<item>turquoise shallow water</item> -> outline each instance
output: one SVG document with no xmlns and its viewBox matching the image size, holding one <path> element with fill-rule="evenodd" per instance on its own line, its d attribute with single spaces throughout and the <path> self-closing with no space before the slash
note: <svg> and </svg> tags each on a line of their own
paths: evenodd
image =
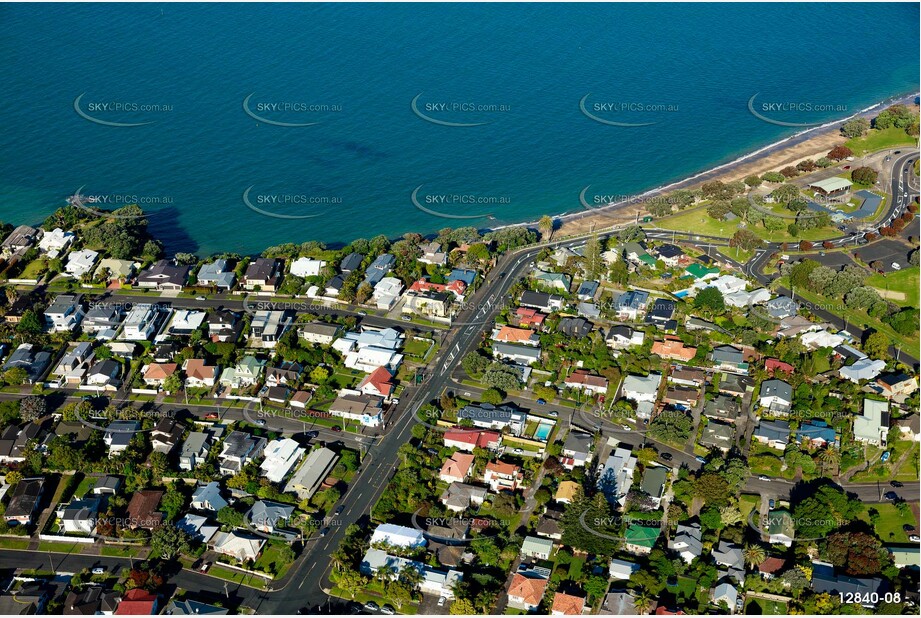
<svg viewBox="0 0 921 618">
<path fill-rule="evenodd" d="M 112 201 L 137 197 L 152 214 L 153 231 L 173 250 L 257 252 L 269 244 L 316 239 L 336 244 L 360 236 L 434 231 L 448 225 L 495 225 L 580 209 L 579 191 L 591 184 L 590 196 L 631 195 L 714 166 L 798 131 L 759 121 L 746 108 L 752 95 L 772 118 L 797 123 L 823 122 L 852 113 L 888 97 L 918 91 L 918 6 L 906 4 L 526 5 L 40 5 L 0 5 L 0 76 L 5 86 L 5 126 L 0 135 L 0 220 L 38 222 L 78 188 Z M 415 208 L 411 196 L 416 188 L 419 203 L 429 211 L 456 216 L 491 214 L 494 218 L 448 219 Z M 614 126 L 589 119 L 579 108 L 585 95 L 585 109 L 602 120 L 648 126 Z M 151 124 L 128 127 L 97 124 L 76 111 L 103 122 Z M 857 46 L 845 53 L 835 40 Z M 301 218 L 267 217 L 259 211 Z"/>
</svg>

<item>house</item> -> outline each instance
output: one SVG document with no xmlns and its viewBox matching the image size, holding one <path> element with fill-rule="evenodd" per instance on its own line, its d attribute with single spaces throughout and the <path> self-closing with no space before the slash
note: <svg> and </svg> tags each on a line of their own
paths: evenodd
<svg viewBox="0 0 921 618">
<path fill-rule="evenodd" d="M 515 316 L 519 326 L 528 328 L 533 327 L 540 328 L 547 316 L 537 310 L 537 309 L 525 307 L 518 307 L 515 312 Z"/>
<path fill-rule="evenodd" d="M 634 573 L 640 570 L 640 565 L 634 562 L 614 558 L 609 562 L 609 578 L 616 580 L 629 580 Z"/>
<path fill-rule="evenodd" d="M 776 509 L 770 511 L 767 517 L 766 523 L 766 527 L 764 531 L 768 535 L 770 543 L 779 543 L 789 547 L 791 546 L 795 535 L 795 528 L 794 521 L 790 513 L 785 509 Z"/>
<path fill-rule="evenodd" d="M 171 261 L 165 260 L 159 260 L 149 268 L 141 273 L 137 278 L 137 286 L 144 288 L 153 289 L 161 291 L 181 291 L 188 281 L 190 267 L 185 265 L 178 265 Z"/>
<path fill-rule="evenodd" d="M 686 330 L 690 332 L 701 331 L 716 332 L 726 334 L 727 331 L 714 323 L 694 316 L 686 318 L 685 325 Z"/>
<path fill-rule="evenodd" d="M 748 374 L 748 368 L 743 351 L 731 345 L 724 345 L 714 348 L 711 352 L 710 359 L 717 369 L 733 373 L 737 373 Z"/>
<path fill-rule="evenodd" d="M 612 504 L 617 503 L 623 506 L 632 485 L 634 472 L 637 464 L 637 459 L 628 448 L 617 447 L 608 458 L 599 472 L 597 483 L 598 488 Z"/>
<path fill-rule="evenodd" d="M 509 606 L 513 608 L 530 612 L 536 610 L 541 603 L 545 591 L 549 580 L 545 578 L 534 576 L 529 577 L 521 573 L 514 573 L 507 592 Z"/>
<path fill-rule="evenodd" d="M 801 424 L 796 433 L 796 442 L 803 443 L 810 447 L 824 447 L 830 444 L 837 448 L 838 440 L 838 436 L 836 430 L 823 421 L 813 420 Z"/>
<path fill-rule="evenodd" d="M 465 481 L 473 468 L 474 458 L 472 454 L 457 452 L 448 458 L 442 467 L 439 476 L 440 480 L 449 483 L 461 483 Z"/>
<path fill-rule="evenodd" d="M 400 296 L 404 287 L 402 281 L 395 277 L 385 277 L 374 285 L 371 300 L 378 309 L 389 310 L 393 308 Z M 443 300 L 437 292 L 434 296 L 436 300 L 441 301 L 441 305 L 437 308 L 431 308 L 440 317 L 444 317 L 448 315 L 448 309 L 453 296 L 447 295 Z"/>
<path fill-rule="evenodd" d="M 184 432 L 184 427 L 173 418 L 169 416 L 164 416 L 159 420 L 150 434 L 150 439 L 153 450 L 167 455 L 171 453 L 179 443 Z"/>
<path fill-rule="evenodd" d="M 601 310 L 595 303 L 582 301 L 576 305 L 576 311 L 579 316 L 589 319 L 598 320 L 601 316 Z"/>
<path fill-rule="evenodd" d="M 526 536 L 523 542 L 520 555 L 525 559 L 534 558 L 541 560 L 547 560 L 553 551 L 554 545 L 552 540 L 531 536 Z"/>
<path fill-rule="evenodd" d="M 799 304 L 790 298 L 785 296 L 779 296 L 765 303 L 765 308 L 769 316 L 776 320 L 791 317 L 798 314 L 799 308 Z"/>
<path fill-rule="evenodd" d="M 255 530 L 268 534 L 277 535 L 293 539 L 296 535 L 285 528 L 294 515 L 294 507 L 266 500 L 257 500 L 244 516 L 244 522 L 248 522 Z"/>
<path fill-rule="evenodd" d="M 601 612 L 605 615 L 638 615 L 635 605 L 635 598 L 631 592 L 624 590 L 608 592 L 605 596 L 601 608 Z"/>
<path fill-rule="evenodd" d="M 45 231 L 38 243 L 38 247 L 39 251 L 50 259 L 53 259 L 66 252 L 76 238 L 75 234 L 70 231 L 65 231 L 59 227 L 51 231 Z"/>
<path fill-rule="evenodd" d="M 790 438 L 790 427 L 787 421 L 773 420 L 771 421 L 760 421 L 756 427 L 752 436 L 754 440 L 771 448 L 779 450 L 785 450 Z"/>
<path fill-rule="evenodd" d="M 580 484 L 574 481 L 562 481 L 559 485 L 556 493 L 554 497 L 554 500 L 563 504 L 568 504 L 573 502 L 578 494 L 582 489 Z"/>
<path fill-rule="evenodd" d="M 576 293 L 577 299 L 584 301 L 593 301 L 599 289 L 599 282 L 597 281 L 586 280 L 581 283 Z"/>
<path fill-rule="evenodd" d="M 540 361 L 541 355 L 541 351 L 539 347 L 527 346 L 494 342 L 492 345 L 492 353 L 494 358 L 498 360 L 509 360 L 517 364 L 530 365 Z"/>
<path fill-rule="evenodd" d="M 366 283 L 373 287 L 387 275 L 395 265 L 397 259 L 391 254 L 384 254 L 378 255 L 366 269 L 363 284 Z"/>
<path fill-rule="evenodd" d="M 34 478 L 25 478 L 19 481 L 12 490 L 7 507 L 4 513 L 4 518 L 7 524 L 29 526 L 32 522 L 32 518 L 42 497 L 44 489 L 44 478 L 38 477 Z"/>
<path fill-rule="evenodd" d="M 210 388 L 214 386 L 219 375 L 219 367 L 215 365 L 207 365 L 204 360 L 192 358 L 185 361 L 183 365 L 183 369 L 186 375 L 186 386 L 196 388 Z"/>
<path fill-rule="evenodd" d="M 439 500 L 449 511 L 460 512 L 467 510 L 468 508 L 481 506 L 485 500 L 488 489 L 460 482 L 452 482 L 448 487 L 441 495 Z"/>
<path fill-rule="evenodd" d="M 90 536 L 95 532 L 100 504 L 100 497 L 72 500 L 68 505 L 59 505 L 55 514 L 60 519 L 64 532 L 86 536 Z"/>
<path fill-rule="evenodd" d="M 350 420 L 359 421 L 362 425 L 372 427 L 380 425 L 383 417 L 382 402 L 380 398 L 363 394 L 355 390 L 341 389 L 337 398 L 329 408 L 331 414 Z"/>
<path fill-rule="evenodd" d="M 703 413 L 706 417 L 731 423 L 735 423 L 742 411 L 741 406 L 736 398 L 728 396 L 724 394 L 719 394 L 705 403 Z"/>
<path fill-rule="evenodd" d="M 559 290 L 563 292 L 568 292 L 571 286 L 571 277 L 567 274 L 537 271 L 533 275 L 536 282 L 540 285 L 545 287 Z"/>
<path fill-rule="evenodd" d="M 586 370 L 578 369 L 571 374 L 566 378 L 564 383 L 567 388 L 571 388 L 598 395 L 603 395 L 607 392 L 608 386 L 608 380 L 601 376 L 594 375 Z"/>
<path fill-rule="evenodd" d="M 293 323 L 294 317 L 291 312 L 286 310 L 278 311 L 260 311 L 254 313 L 250 328 L 250 345 L 263 348 L 274 348 L 278 341 Z"/>
<path fill-rule="evenodd" d="M 156 510 L 164 494 L 162 490 L 142 490 L 134 492 L 127 506 L 126 527 L 133 529 L 140 529 L 152 530 L 163 524 L 163 513 Z"/>
<path fill-rule="evenodd" d="M 443 434 L 444 447 L 455 448 L 462 451 L 471 452 L 476 448 L 481 448 L 493 450 L 498 448 L 500 440 L 500 435 L 498 432 L 486 431 L 479 431 L 471 429 L 461 428 L 447 429 Z"/>
<path fill-rule="evenodd" d="M 243 279 L 243 288 L 250 291 L 272 292 L 276 292 L 281 282 L 283 275 L 283 263 L 280 259 L 258 257 L 246 267 Z"/>
<path fill-rule="evenodd" d="M 921 441 L 921 417 L 917 412 L 905 418 L 896 420 L 893 424 L 893 428 L 898 428 L 904 439 L 917 441 Z"/>
<path fill-rule="evenodd" d="M 456 297 L 450 293 L 446 292 L 424 291 L 426 292 L 413 293 L 408 295 L 402 309 L 402 313 L 414 313 L 418 315 L 439 318 L 449 318 L 451 315 L 451 308 Z"/>
<path fill-rule="evenodd" d="M 200 602 L 189 598 L 189 599 L 180 600 L 172 599 L 164 610 L 164 615 L 225 615 L 229 613 L 229 609 Z"/>
<path fill-rule="evenodd" d="M 635 321 L 645 309 L 649 296 L 648 292 L 637 290 L 633 290 L 620 295 L 613 303 L 613 311 L 618 319 Z"/>
<path fill-rule="evenodd" d="M 239 431 L 231 431 L 224 440 L 222 450 L 219 456 L 219 473 L 225 476 L 231 476 L 240 471 L 245 465 L 261 456 L 265 447 L 266 442 L 265 438 L 258 437 Z"/>
<path fill-rule="evenodd" d="M 184 309 L 176 309 L 166 329 L 167 333 L 178 337 L 189 336 L 201 327 L 207 316 L 206 312 Z"/>
<path fill-rule="evenodd" d="M 522 307 L 530 308 L 549 313 L 556 310 L 562 309 L 564 302 L 564 297 L 541 292 L 526 291 L 522 293 L 519 303 Z"/>
<path fill-rule="evenodd" d="M 123 452 L 127 449 L 134 435 L 140 431 L 141 427 L 140 422 L 131 420 L 117 420 L 110 423 L 106 429 L 103 439 L 104 443 L 108 448 L 108 452 L 109 458 L 113 458 Z"/>
<path fill-rule="evenodd" d="M 301 365 L 295 362 L 287 361 L 281 361 L 275 366 L 266 369 L 265 384 L 270 387 L 283 385 L 290 386 L 296 385 L 300 379 L 304 369 Z"/>
<path fill-rule="evenodd" d="M 161 310 L 158 305 L 146 304 L 135 304 L 128 313 L 125 319 L 121 339 L 129 341 L 138 341 L 149 340 L 155 335 L 165 313 L 168 313 L 169 309 Z"/>
<path fill-rule="evenodd" d="M 678 553 L 685 563 L 690 564 L 693 560 L 701 555 L 702 549 L 702 531 L 699 523 L 694 522 L 687 524 L 679 524 L 674 537 L 668 544 L 668 548 Z"/>
<path fill-rule="evenodd" d="M 507 428 L 515 436 L 521 435 L 526 421 L 526 414 L 505 405 L 496 406 L 486 403 L 468 405 L 457 412 L 458 421 L 468 420 L 476 427 L 487 429 L 494 429 L 501 430 Z"/>
<path fill-rule="evenodd" d="M 460 583 L 462 579 L 462 573 L 454 570 L 442 571 L 417 561 L 391 555 L 382 549 L 370 548 L 363 558 L 359 568 L 360 572 L 371 577 L 383 569 L 390 573 L 400 573 L 407 569 L 415 570 L 421 578 L 418 587 L 420 592 L 437 597 L 454 598 L 454 590 Z"/>
<path fill-rule="evenodd" d="M 180 450 L 178 466 L 180 470 L 186 471 L 190 471 L 205 462 L 212 445 L 211 437 L 210 433 L 194 431 L 189 433 Z"/>
<path fill-rule="evenodd" d="M 794 367 L 788 363 L 779 360 L 779 359 L 770 358 L 765 361 L 765 370 L 773 377 L 777 371 L 789 376 L 794 373 Z"/>
<path fill-rule="evenodd" d="M 234 342 L 238 339 L 241 332 L 243 323 L 239 314 L 226 310 L 219 310 L 212 313 L 208 316 L 208 335 L 211 340 L 215 342 Z"/>
<path fill-rule="evenodd" d="M 537 525 L 534 530 L 537 536 L 550 539 L 556 541 L 561 541 L 563 534 L 561 523 L 565 512 L 562 506 L 551 504 L 544 506 L 544 512 L 539 519 Z"/>
<path fill-rule="evenodd" d="M 331 345 L 340 332 L 341 326 L 337 324 L 329 324 L 321 322 L 311 322 L 297 326 L 299 337 L 309 342 L 324 345 Z"/>
<path fill-rule="evenodd" d="M 738 397 L 744 397 L 747 392 L 753 390 L 753 380 L 749 376 L 730 373 L 722 374 L 718 386 L 718 392 Z"/>
<path fill-rule="evenodd" d="M 864 398 L 863 403 L 863 414 L 855 417 L 853 426 L 854 440 L 876 446 L 886 447 L 887 443 L 887 436 L 889 429 L 890 416 L 888 402 Z"/>
<path fill-rule="evenodd" d="M 235 530 L 230 532 L 219 532 L 214 535 L 209 545 L 217 553 L 231 557 L 243 563 L 256 561 L 267 540 L 248 533 Z"/>
<path fill-rule="evenodd" d="M 124 312 L 122 306 L 116 303 L 90 303 L 90 307 L 83 318 L 82 324 L 82 328 L 84 332 L 93 334 L 111 329 L 116 330 L 120 325 L 124 316 Z"/>
<path fill-rule="evenodd" d="M 418 260 L 420 263 L 435 265 L 445 265 L 447 262 L 447 253 L 442 250 L 441 244 L 435 241 L 433 241 L 428 243 L 420 244 L 419 247 L 423 254 Z"/>
<path fill-rule="evenodd" d="M 728 607 L 730 614 L 735 613 L 736 608 L 739 598 L 738 591 L 735 586 L 728 582 L 723 582 L 716 585 L 711 591 L 711 600 L 714 604 L 719 605 L 723 603 Z"/>
<path fill-rule="evenodd" d="M 446 282 L 451 283 L 458 281 L 463 281 L 468 287 L 474 284 L 477 274 L 476 270 L 468 269 L 460 269 L 454 268 L 446 278 Z"/>
<path fill-rule="evenodd" d="M 719 268 L 715 267 L 709 267 L 705 266 L 701 263 L 693 263 L 684 269 L 684 273 L 699 282 L 717 278 L 719 275 Z M 710 256 L 701 256 L 698 260 L 703 261 L 707 261 L 702 258 L 707 258 L 710 262 L 714 261 L 708 257 Z"/>
<path fill-rule="evenodd" d="M 340 272 L 348 276 L 349 274 L 361 267 L 365 255 L 353 252 L 344 257 L 340 263 L 339 268 Z"/>
<path fill-rule="evenodd" d="M 587 433 L 575 430 L 571 430 L 567 436 L 561 452 L 561 462 L 564 467 L 571 469 L 577 466 L 582 468 L 591 461 L 594 444 L 594 436 Z"/>
<path fill-rule="evenodd" d="M 856 362 L 851 365 L 839 368 L 839 375 L 843 378 L 855 383 L 865 380 L 874 380 L 886 367 L 886 363 L 882 360 L 873 360 L 866 358 Z"/>
<path fill-rule="evenodd" d="M 344 362 L 346 367 L 369 373 L 378 367 L 384 366 L 394 372 L 398 369 L 403 359 L 403 355 L 397 352 L 406 336 L 402 333 L 392 328 L 377 329 L 364 326 L 360 331 L 354 331 L 347 333 L 332 344 L 333 348 L 345 357 Z"/>
<path fill-rule="evenodd" d="M 499 461 L 487 463 L 484 474 L 484 482 L 489 485 L 490 489 L 494 492 L 507 491 L 515 491 L 522 486 L 523 478 L 520 468 L 516 465 Z"/>
<path fill-rule="evenodd" d="M 72 251 L 68 256 L 68 260 L 65 269 L 66 273 L 75 278 L 81 278 L 91 271 L 100 253 L 87 249 L 77 251 Z"/>
<path fill-rule="evenodd" d="M 606 338 L 606 342 L 609 347 L 614 350 L 623 350 L 635 346 L 643 345 L 645 334 L 642 330 L 635 330 L 628 326 L 624 325 L 617 325 L 610 328 Z"/>
<path fill-rule="evenodd" d="M 662 379 L 662 375 L 658 373 L 652 373 L 647 376 L 627 375 L 624 380 L 621 389 L 621 396 L 635 402 L 655 402 Z"/>
<path fill-rule="evenodd" d="M 668 476 L 668 468 L 659 466 L 655 467 L 650 466 L 645 468 L 640 487 L 641 491 L 647 495 L 653 502 L 658 509 L 662 497 L 663 497 Z"/>
<path fill-rule="evenodd" d="M 92 489 L 92 493 L 95 495 L 106 496 L 112 496 L 116 495 L 121 485 L 121 480 L 118 476 L 110 475 L 106 475 L 98 479 Z"/>
<path fill-rule="evenodd" d="M 212 286 L 219 289 L 228 290 L 234 287 L 236 280 L 236 276 L 234 272 L 230 267 L 228 260 L 224 259 L 218 259 L 213 262 L 202 265 L 197 274 L 197 281 L 198 285 L 207 286 Z"/>
<path fill-rule="evenodd" d="M 834 567 L 830 564 L 814 560 L 812 564 L 812 590 L 820 594 L 825 593 L 839 599 L 842 594 L 851 596 L 864 607 L 873 608 L 889 589 L 888 582 L 880 577 L 864 577 L 860 578 L 843 575 L 836 575 Z"/>
<path fill-rule="evenodd" d="M 892 559 L 893 565 L 899 568 L 913 567 L 916 571 L 921 565 L 921 548 L 917 545 L 906 547 L 892 546 L 890 545 L 885 547 Z"/>
<path fill-rule="evenodd" d="M 59 294 L 48 308 L 44 312 L 45 326 L 52 332 L 73 332 L 83 319 L 84 315 L 81 299 L 79 295 L 65 294 Z"/>
<path fill-rule="evenodd" d="M 192 495 L 191 500 L 191 508 L 200 511 L 207 511 L 215 514 L 223 508 L 228 506 L 228 502 L 221 496 L 221 489 L 220 485 L 216 480 L 203 485 L 197 486 Z"/>
<path fill-rule="evenodd" d="M 551 615 L 582 615 L 585 607 L 585 598 L 567 594 L 562 592 L 556 592 L 551 607 Z"/>
<path fill-rule="evenodd" d="M 38 241 L 43 235 L 43 230 L 26 225 L 19 225 L 0 244 L 0 256 L 6 260 L 15 255 L 22 255 Z"/>
<path fill-rule="evenodd" d="M 711 554 L 717 564 L 728 568 L 729 576 L 733 578 L 740 583 L 744 583 L 745 573 L 745 562 L 742 547 L 733 543 L 721 540 L 717 546 L 711 550 Z"/>
<path fill-rule="evenodd" d="M 655 266 L 655 259 L 647 252 L 645 243 L 632 241 L 624 244 L 623 249 L 623 254 L 626 259 L 639 265 L 647 264 L 645 265 Z"/>
<path fill-rule="evenodd" d="M 151 356 L 156 363 L 166 363 L 171 361 L 183 348 L 178 341 L 165 340 L 159 343 L 154 347 Z"/>
<path fill-rule="evenodd" d="M 243 388 L 252 386 L 258 382 L 266 362 L 265 360 L 255 358 L 254 356 L 248 355 L 242 358 L 234 367 L 228 367 L 224 369 L 219 380 L 222 385 L 229 386 L 233 388 Z"/>
<path fill-rule="evenodd" d="M 64 603 L 63 615 L 85 616 L 90 615 L 113 615 L 121 600 L 121 593 L 114 591 L 106 592 L 103 587 L 91 585 L 83 588 L 78 592 L 76 588 L 67 593 Z M 21 596 L 20 592 L 17 597 Z"/>
<path fill-rule="evenodd" d="M 39 438 L 43 432 L 41 424 L 29 422 L 24 425 L 21 429 L 16 425 L 12 425 L 5 427 L 0 435 L 0 462 L 7 463 L 20 463 L 25 461 L 30 444 L 37 443 Z"/>
<path fill-rule="evenodd" d="M 365 377 L 357 386 L 358 390 L 364 394 L 389 400 L 397 385 L 393 381 L 393 375 L 387 368 L 382 366 L 377 368 Z"/>
<path fill-rule="evenodd" d="M 876 386 L 881 394 L 888 399 L 896 397 L 905 397 L 910 395 L 918 389 L 918 383 L 916 379 L 904 373 L 892 373 L 879 376 L 876 380 Z"/>
<path fill-rule="evenodd" d="M 376 528 L 371 537 L 370 541 L 371 547 L 386 548 L 418 548 L 423 547 L 427 544 L 422 531 L 415 528 L 387 523 L 382 523 Z"/>
<path fill-rule="evenodd" d="M 792 401 L 792 387 L 788 383 L 778 379 L 772 379 L 762 382 L 759 394 L 759 405 L 763 408 L 768 409 L 772 414 L 785 415 L 789 412 Z"/>
<path fill-rule="evenodd" d="M 104 276 L 106 281 L 120 280 L 124 281 L 130 278 L 134 273 L 138 265 L 134 261 L 109 258 L 103 258 L 99 263 L 94 272 L 95 277 Z"/>
<path fill-rule="evenodd" d="M 668 299 L 657 298 L 648 306 L 645 322 L 666 330 L 675 330 L 677 325 L 673 317 L 677 307 L 677 302 Z"/>
<path fill-rule="evenodd" d="M 630 523 L 624 534 L 624 550 L 635 555 L 648 555 L 651 551 L 661 533 L 660 527 L 645 526 L 634 523 Z"/>
<path fill-rule="evenodd" d="M 808 186 L 817 193 L 827 197 L 840 197 L 848 193 L 852 185 L 851 181 L 841 177 L 833 176 L 828 178 L 811 182 Z"/>
<path fill-rule="evenodd" d="M 297 464 L 306 451 L 296 441 L 289 438 L 282 438 L 273 440 L 267 444 L 264 451 L 265 458 L 259 466 L 263 476 L 273 483 L 280 483 Z"/>
<path fill-rule="evenodd" d="M 673 244 L 665 243 L 655 248 L 654 250 L 658 257 L 660 259 L 670 268 L 674 268 L 679 266 L 683 257 L 687 261 L 685 254 L 681 248 Z"/>
<path fill-rule="evenodd" d="M 419 295 L 425 296 L 427 293 L 446 292 L 450 292 L 456 300 L 462 300 L 467 288 L 467 284 L 461 280 L 456 280 L 447 284 L 438 284 L 430 282 L 426 277 L 422 277 L 414 282 L 407 290 L 407 294 L 411 297 Z"/>
<path fill-rule="evenodd" d="M 717 448 L 725 452 L 733 445 L 734 435 L 734 430 L 732 425 L 721 423 L 716 421 L 712 421 L 707 423 L 703 430 L 699 443 L 703 446 L 711 448 Z"/>
<path fill-rule="evenodd" d="M 592 323 L 581 317 L 564 317 L 560 319 L 557 328 L 557 332 L 561 333 L 571 338 L 582 338 L 587 337 L 594 327 Z"/>
<path fill-rule="evenodd" d="M 124 592 L 121 599 L 113 615 L 126 615 L 137 616 L 154 615 L 158 613 L 159 609 L 160 596 L 140 588 L 134 588 Z"/>
<path fill-rule="evenodd" d="M 765 579 L 773 579 L 774 576 L 781 572 L 786 564 L 786 559 L 770 556 L 769 556 L 757 567 L 760 575 Z"/>
<path fill-rule="evenodd" d="M 678 385 L 699 388 L 706 382 L 707 374 L 703 369 L 680 365 L 674 365 L 667 378 L 668 381 Z"/>
<path fill-rule="evenodd" d="M 92 344 L 88 342 L 82 342 L 69 349 L 52 373 L 61 377 L 61 383 L 73 387 L 78 386 L 82 381 L 94 358 L 95 354 L 92 348 Z"/>
<path fill-rule="evenodd" d="M 540 336 L 531 329 L 523 328 L 516 328 L 508 325 L 504 325 L 493 330 L 492 337 L 494 341 L 505 343 L 520 344 L 534 347 L 538 347 L 540 343 Z"/>
<path fill-rule="evenodd" d="M 665 359 L 688 362 L 696 356 L 697 348 L 685 345 L 678 337 L 666 337 L 664 341 L 655 341 L 651 349 L 651 353 Z"/>
<path fill-rule="evenodd" d="M 150 363 L 143 368 L 142 373 L 143 379 L 146 385 L 160 388 L 164 386 L 165 380 L 176 373 L 179 366 L 175 363 Z"/>
<path fill-rule="evenodd" d="M 40 349 L 36 345 L 28 343 L 22 343 L 12 352 L 2 367 L 4 371 L 16 367 L 24 369 L 26 373 L 26 378 L 25 382 L 28 384 L 34 384 L 38 382 L 44 374 L 51 362 L 52 358 L 50 353 Z"/>
<path fill-rule="evenodd" d="M 300 257 L 292 262 L 290 268 L 290 274 L 295 276 L 304 278 L 311 277 L 317 277 L 321 275 L 322 271 L 326 266 L 327 261 L 305 257 Z"/>
<path fill-rule="evenodd" d="M 96 363 L 90 367 L 87 374 L 86 381 L 87 385 L 100 387 L 106 390 L 114 390 L 121 385 L 120 377 L 122 369 L 122 365 L 114 359 L 107 359 Z"/>
<path fill-rule="evenodd" d="M 306 500 L 312 497 L 332 471 L 338 459 L 338 455 L 333 451 L 324 447 L 314 449 L 310 452 L 301 466 L 288 481 L 284 487 L 284 492 L 297 494 L 299 500 Z"/>
</svg>

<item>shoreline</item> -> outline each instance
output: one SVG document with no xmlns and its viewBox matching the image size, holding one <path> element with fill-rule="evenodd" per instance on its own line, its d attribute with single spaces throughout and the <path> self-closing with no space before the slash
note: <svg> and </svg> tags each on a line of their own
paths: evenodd
<svg viewBox="0 0 921 618">
<path fill-rule="evenodd" d="M 645 204 L 649 199 L 680 189 L 692 188 L 711 180 L 732 181 L 754 174 L 760 175 L 825 153 L 846 139 L 840 135 L 840 126 L 850 119 L 860 117 L 872 118 L 875 111 L 896 104 L 915 105 L 914 101 L 921 93 L 895 95 L 844 117 L 802 130 L 733 159 L 684 178 L 647 190 L 628 199 L 581 211 L 568 211 L 550 216 L 555 222 L 554 236 L 570 236 L 588 233 L 595 227 L 606 228 L 646 215 Z M 533 227 L 538 226 L 538 221 L 534 220 L 486 228 L 490 231 L 520 226 Z"/>
</svg>

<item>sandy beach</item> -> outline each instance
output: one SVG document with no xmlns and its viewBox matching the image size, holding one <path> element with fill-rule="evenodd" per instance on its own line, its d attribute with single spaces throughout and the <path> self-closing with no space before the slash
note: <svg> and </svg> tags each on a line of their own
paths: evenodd
<svg viewBox="0 0 921 618">
<path fill-rule="evenodd" d="M 795 135 L 731 162 L 669 185 L 660 189 L 655 189 L 643 194 L 642 199 L 635 199 L 630 203 L 613 204 L 588 211 L 568 214 L 558 218 L 559 223 L 553 237 L 571 236 L 630 222 L 649 214 L 644 203 L 651 197 L 668 193 L 678 189 L 694 188 L 709 180 L 735 181 L 754 174 L 761 175 L 769 171 L 776 171 L 806 159 L 817 159 L 823 156 L 836 145 L 842 144 L 847 140 L 840 133 L 840 126 L 847 120 L 854 117 L 872 118 L 882 109 L 896 103 L 914 105 L 917 94 L 883 102 L 859 113 Z"/>
</svg>

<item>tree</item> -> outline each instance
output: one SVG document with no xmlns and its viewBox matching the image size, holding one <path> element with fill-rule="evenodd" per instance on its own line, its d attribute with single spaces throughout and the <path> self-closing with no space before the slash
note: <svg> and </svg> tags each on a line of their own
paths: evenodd
<svg viewBox="0 0 921 618">
<path fill-rule="evenodd" d="M 714 287 L 706 287 L 697 294 L 694 300 L 694 306 L 699 309 L 710 315 L 723 313 L 725 310 L 725 303 L 723 295 L 721 291 Z"/>
<path fill-rule="evenodd" d="M 362 575 L 357 571 L 349 567 L 344 567 L 338 574 L 336 580 L 337 586 L 350 595 L 353 600 L 357 593 L 366 588 L 369 582 L 368 578 Z"/>
<path fill-rule="evenodd" d="M 170 525 L 161 525 L 153 530 L 151 538 L 151 546 L 152 552 L 161 558 L 168 561 L 172 560 L 182 554 L 190 552 L 191 540 L 191 536 L 186 530 Z"/>
<path fill-rule="evenodd" d="M 20 401 L 20 416 L 23 421 L 28 422 L 33 422 L 45 416 L 47 409 L 46 399 L 42 396 L 27 396 Z"/>
<path fill-rule="evenodd" d="M 24 368 L 20 367 L 13 367 L 3 372 L 3 380 L 8 384 L 14 386 L 20 386 L 28 379 L 28 375 Z"/>
<path fill-rule="evenodd" d="M 799 250 L 802 251 L 808 251 L 812 250 L 814 246 L 812 242 L 805 240 L 801 240 L 799 244 Z"/>
<path fill-rule="evenodd" d="M 766 182 L 775 183 L 783 183 L 785 180 L 785 176 L 776 171 L 772 171 L 766 173 L 762 175 L 762 179 Z"/>
<path fill-rule="evenodd" d="M 16 326 L 16 331 L 21 334 L 32 335 L 40 334 L 43 330 L 42 323 L 37 313 L 29 309 L 24 312 L 19 322 Z"/>
<path fill-rule="evenodd" d="M 545 215 L 540 218 L 538 225 L 538 228 L 540 232 L 542 237 L 549 241 L 552 237 L 554 225 L 553 219 L 549 215 Z"/>
<path fill-rule="evenodd" d="M 743 556 L 745 563 L 752 567 L 758 566 L 764 562 L 766 558 L 766 551 L 761 545 L 747 545 L 743 552 Z"/>
<path fill-rule="evenodd" d="M 495 388 L 488 388 L 481 394 L 481 402 L 496 405 L 500 405 L 506 396 L 499 390 Z"/>
<path fill-rule="evenodd" d="M 330 372 L 325 368 L 321 366 L 316 366 L 310 373 L 310 380 L 316 384 L 324 384 L 329 377 Z"/>
<path fill-rule="evenodd" d="M 874 575 L 880 572 L 884 564 L 881 555 L 883 551 L 881 542 L 873 536 L 864 532 L 840 532 L 829 536 L 826 547 L 827 558 L 833 564 L 844 569 L 847 574 L 857 576 Z"/>
<path fill-rule="evenodd" d="M 607 579 L 599 576 L 592 576 L 587 580 L 583 586 L 584 591 L 588 594 L 590 599 L 596 600 L 602 598 L 607 591 L 609 583 Z"/>
<path fill-rule="evenodd" d="M 846 158 L 851 157 L 853 153 L 850 149 L 843 145 L 838 145 L 831 149 L 827 155 L 827 158 L 835 161 L 839 161 Z"/>
<path fill-rule="evenodd" d="M 371 296 L 373 292 L 373 289 L 369 283 L 363 282 L 357 289 L 355 295 L 355 302 L 359 304 L 364 304 Z"/>
<path fill-rule="evenodd" d="M 756 175 L 751 175 L 746 177 L 744 181 L 747 186 L 751 188 L 755 188 L 761 185 L 764 180 Z"/>
<path fill-rule="evenodd" d="M 233 508 L 234 507 L 227 506 L 220 509 L 217 514 L 217 521 L 228 528 L 235 528 L 243 525 L 243 514 Z"/>
<path fill-rule="evenodd" d="M 853 138 L 862 137 L 870 129 L 870 122 L 865 118 L 860 117 L 856 118 L 853 118 L 847 121 L 842 125 L 841 130 L 842 135 L 847 138 Z"/>
<path fill-rule="evenodd" d="M 851 171 L 851 178 L 853 182 L 863 185 L 873 185 L 877 182 L 878 172 L 872 168 L 866 166 L 862 166 Z"/>
<path fill-rule="evenodd" d="M 601 243 L 595 234 L 586 243 L 584 256 L 586 277 L 589 279 L 598 279 L 603 273 L 605 269 L 605 264 L 601 255 Z"/>
<path fill-rule="evenodd" d="M 874 119 L 873 124 L 876 129 L 887 129 L 893 127 L 907 129 L 916 121 L 915 114 L 906 106 L 902 104 L 895 104 L 884 110 Z"/>
<path fill-rule="evenodd" d="M 888 349 L 891 343 L 888 337 L 883 332 L 874 332 L 867 337 L 863 344 L 864 352 L 873 359 L 885 359 L 888 353 Z"/>
<path fill-rule="evenodd" d="M 475 615 L 477 611 L 473 604 L 469 599 L 463 598 L 457 598 L 452 604 L 449 611 L 450 615 Z"/>
</svg>

